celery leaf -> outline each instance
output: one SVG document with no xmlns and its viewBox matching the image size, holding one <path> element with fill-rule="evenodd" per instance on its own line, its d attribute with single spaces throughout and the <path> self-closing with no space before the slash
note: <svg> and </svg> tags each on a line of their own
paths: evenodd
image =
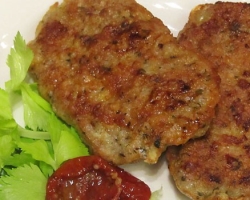
<svg viewBox="0 0 250 200">
<path fill-rule="evenodd" d="M 20 153 L 16 153 L 12 155 L 8 156 L 7 156 L 2 159 L 5 165 L 8 166 L 18 167 L 23 165 L 26 164 L 33 163 L 37 162 L 31 157 L 32 156 L 23 152 Z"/>
<path fill-rule="evenodd" d="M 0 97 L 1 101 L 0 108 L 0 120 L 3 119 L 11 119 L 13 118 L 12 113 L 11 107 L 9 99 L 9 97 L 8 93 L 4 90 L 0 88 Z"/>
<path fill-rule="evenodd" d="M 53 114 L 49 120 L 49 128 L 48 130 L 51 135 L 51 141 L 53 145 L 54 154 L 54 158 L 58 167 L 59 167 L 61 163 L 69 159 L 80 156 L 85 156 L 89 155 L 88 148 L 82 142 L 79 136 L 75 130 L 74 128 L 66 126 L 66 125 Z"/>
<path fill-rule="evenodd" d="M 7 82 L 5 86 L 8 91 L 14 91 L 19 90 L 19 87 L 25 78 L 29 67 L 33 59 L 33 53 L 31 49 L 29 49 L 20 33 L 21 32 L 18 32 L 14 40 L 14 48 L 11 48 L 10 54 L 8 56 L 7 60 L 7 64 L 10 68 L 10 75 L 11 79 Z"/>
<path fill-rule="evenodd" d="M 24 120 L 27 126 L 33 130 L 37 130 L 37 129 L 46 131 L 48 126 L 48 119 L 52 111 L 48 102 L 47 102 L 40 96 L 34 91 L 32 89 L 29 84 L 22 84 L 21 90 L 22 92 L 22 97 L 24 109 Z"/>
<path fill-rule="evenodd" d="M 16 146 L 10 135 L 5 135 L 1 137 L 0 138 L 0 168 L 3 168 L 5 164 L 3 160 L 6 157 L 10 156 L 14 151 Z"/>
<path fill-rule="evenodd" d="M 47 180 L 46 178 L 41 171 L 36 165 L 32 164 L 28 165 L 25 165 L 11 170 L 7 170 L 8 175 L 1 177 L 0 182 L 0 199 L 17 200 L 44 200 L 45 198 L 46 186 Z"/>
<path fill-rule="evenodd" d="M 23 140 L 19 142 L 18 145 L 24 152 L 31 155 L 35 160 L 42 161 L 48 164 L 53 167 L 54 171 L 56 168 L 56 167 L 54 159 L 51 157 L 47 143 L 43 140 L 35 140 L 27 142 Z"/>
<path fill-rule="evenodd" d="M 66 131 L 62 131 L 61 134 L 61 136 L 56 149 L 54 149 L 55 153 L 55 157 L 57 164 L 57 166 L 60 166 L 62 163 L 63 162 L 69 159 L 81 156 L 84 156 L 89 155 L 88 150 L 82 143 L 80 139 L 75 135 L 70 132 Z"/>
</svg>

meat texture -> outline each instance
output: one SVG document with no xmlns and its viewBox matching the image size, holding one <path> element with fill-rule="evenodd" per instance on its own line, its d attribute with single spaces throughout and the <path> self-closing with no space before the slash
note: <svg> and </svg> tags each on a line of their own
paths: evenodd
<svg viewBox="0 0 250 200">
<path fill-rule="evenodd" d="M 219 79 L 212 69 L 211 64 L 199 56 L 179 46 L 176 40 L 164 24 L 143 7 L 132 0 L 66 0 L 61 4 L 55 3 L 45 15 L 37 28 L 36 38 L 28 44 L 33 51 L 35 56 L 29 71 L 31 75 L 38 84 L 40 94 L 50 102 L 56 114 L 69 124 L 76 128 L 83 140 L 90 148 L 92 152 L 116 164 L 130 163 L 139 160 L 143 160 L 148 163 L 155 163 L 168 145 L 176 145 L 184 143 L 189 139 L 203 135 L 206 131 L 214 114 L 214 108 L 218 101 L 219 97 L 218 85 Z"/>
<path fill-rule="evenodd" d="M 178 37 L 180 44 L 188 48 L 199 52 L 212 62 L 221 79 L 220 92 L 221 98 L 216 111 L 216 116 L 212 123 L 207 135 L 201 138 L 191 141 L 184 145 L 177 147 L 172 147 L 167 150 L 167 157 L 169 168 L 178 188 L 184 193 L 192 199 L 201 200 L 207 199 L 216 200 L 250 200 L 250 95 L 250 4 L 244 3 L 219 3 L 201 5 L 195 8 L 191 13 L 188 21 L 184 28 L 180 33 Z"/>
</svg>

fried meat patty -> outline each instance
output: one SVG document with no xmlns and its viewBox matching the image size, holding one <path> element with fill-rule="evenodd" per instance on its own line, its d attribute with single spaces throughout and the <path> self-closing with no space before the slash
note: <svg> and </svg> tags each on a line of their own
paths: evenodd
<svg viewBox="0 0 250 200">
<path fill-rule="evenodd" d="M 216 111 L 216 116 L 212 123 L 207 135 L 201 138 L 195 140 L 191 140 L 183 146 L 167 148 L 167 159 L 170 171 L 177 186 L 181 191 L 192 199 L 200 200 L 204 199 L 219 200 L 250 200 L 250 4 L 244 3 L 219 3 L 201 5 L 195 8 L 191 13 L 188 22 L 178 36 L 179 43 L 188 48 L 199 52 L 212 62 L 221 79 L 220 90 L 221 98 Z"/>
<path fill-rule="evenodd" d="M 38 84 L 38 88 L 41 95 L 50 102 L 56 114 L 69 124 L 76 128 L 83 140 L 90 148 L 92 152 L 116 164 L 122 164 L 142 160 L 148 163 L 155 163 L 168 145 L 176 145 L 184 143 L 189 139 L 203 135 L 206 131 L 214 114 L 214 108 L 218 101 L 219 94 L 218 87 L 219 77 L 212 71 L 210 63 L 194 53 L 179 46 L 176 40 L 162 22 L 143 7 L 132 0 L 66 0 L 61 4 L 55 3 L 44 16 L 37 29 L 36 38 L 28 44 L 34 53 L 34 59 L 29 71 L 31 75 Z"/>
</svg>

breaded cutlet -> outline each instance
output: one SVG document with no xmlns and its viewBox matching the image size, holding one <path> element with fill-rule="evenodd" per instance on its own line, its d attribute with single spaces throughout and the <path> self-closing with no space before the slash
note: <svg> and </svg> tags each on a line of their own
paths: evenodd
<svg viewBox="0 0 250 200">
<path fill-rule="evenodd" d="M 28 44 L 34 53 L 34 59 L 29 71 L 31 75 L 38 84 L 38 88 L 41 95 L 50 102 L 56 114 L 66 122 L 76 128 L 84 142 L 88 145 L 92 153 L 116 164 L 130 163 L 140 160 L 150 163 L 156 163 L 159 157 L 168 145 L 176 145 L 184 143 L 191 138 L 202 136 L 206 131 L 214 115 L 214 110 L 219 98 L 218 84 L 219 79 L 208 61 L 192 52 L 181 47 L 164 24 L 147 10 L 133 0 L 66 0 L 61 4 L 55 3 L 44 16 L 37 29 L 36 38 Z"/>
<path fill-rule="evenodd" d="M 170 172 L 179 190 L 192 199 L 199 200 L 250 200 L 250 4 L 244 3 L 217 2 L 219 3 L 200 5 L 191 12 L 188 22 L 178 36 L 178 40 L 181 45 L 189 49 L 201 54 L 213 63 L 214 68 L 218 73 L 221 79 L 220 89 L 221 99 L 216 110 L 216 116 L 211 125 L 207 134 L 203 137 L 198 139 L 192 140 L 185 144 L 177 147 L 170 147 L 167 151 L 167 159 Z"/>
</svg>

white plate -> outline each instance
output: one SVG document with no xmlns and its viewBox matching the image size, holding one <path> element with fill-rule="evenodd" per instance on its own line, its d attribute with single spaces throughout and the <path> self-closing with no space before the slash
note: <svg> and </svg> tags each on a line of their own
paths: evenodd
<svg viewBox="0 0 250 200">
<path fill-rule="evenodd" d="M 0 0 L 0 74 L 0 87 L 4 89 L 4 84 L 9 78 L 9 70 L 6 64 L 6 59 L 11 47 L 13 44 L 13 38 L 19 30 L 27 42 L 28 41 L 34 38 L 35 29 L 39 21 L 48 9 L 56 0 Z M 137 2 L 141 4 L 151 11 L 154 15 L 162 20 L 166 26 L 168 26 L 172 33 L 176 36 L 187 20 L 190 10 L 198 4 L 216 2 L 212 0 L 137 0 Z M 173 181 L 172 181 L 167 168 L 166 162 L 164 157 L 162 157 L 158 164 L 150 166 L 144 163 L 140 163 L 122 166 L 127 170 L 147 183 L 150 187 L 152 191 L 162 188 L 162 200 L 186 200 L 188 199 L 178 192 L 174 185 Z M 17 115 L 17 121 L 21 121 L 22 117 L 21 115 Z M 250 0 L 245 0 L 241 2 L 250 2 Z"/>
</svg>

